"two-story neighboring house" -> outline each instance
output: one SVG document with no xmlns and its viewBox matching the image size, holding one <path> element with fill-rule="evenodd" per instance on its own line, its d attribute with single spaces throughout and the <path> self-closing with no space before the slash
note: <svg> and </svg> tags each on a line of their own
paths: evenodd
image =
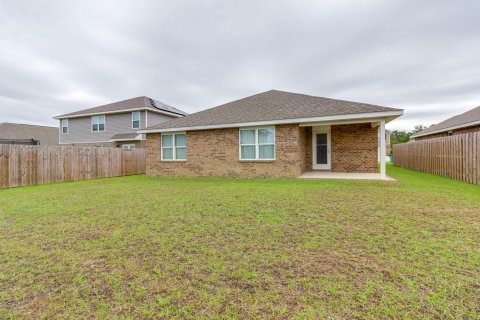
<svg viewBox="0 0 480 320">
<path fill-rule="evenodd" d="M 145 135 L 137 133 L 139 130 L 177 118 L 185 116 L 186 113 L 173 107 L 147 97 L 143 96 L 70 113 L 54 117 L 59 120 L 59 143 L 62 145 L 79 145 L 105 147 L 119 147 L 131 149 L 145 146 Z"/>
</svg>

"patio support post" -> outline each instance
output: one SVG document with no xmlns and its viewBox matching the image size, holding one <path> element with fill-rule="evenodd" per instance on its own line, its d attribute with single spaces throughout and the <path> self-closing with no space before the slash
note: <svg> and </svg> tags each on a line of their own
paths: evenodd
<svg viewBox="0 0 480 320">
<path fill-rule="evenodd" d="M 385 125 L 385 120 L 381 120 L 380 123 L 379 127 L 380 135 L 379 133 L 380 143 L 380 178 L 383 180 L 387 179 L 386 178 L 386 158 L 385 160 L 386 154 L 386 146 Z"/>
</svg>

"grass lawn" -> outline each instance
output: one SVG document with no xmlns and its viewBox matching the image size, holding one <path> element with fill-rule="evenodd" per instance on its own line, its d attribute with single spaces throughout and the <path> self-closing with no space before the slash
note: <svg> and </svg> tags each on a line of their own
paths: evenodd
<svg viewBox="0 0 480 320">
<path fill-rule="evenodd" d="M 0 190 L 0 318 L 124 318 L 212 318 L 375 319 L 381 318 L 440 319 L 480 319 L 480 187 L 390 166 L 387 173 L 400 182 L 197 178 L 159 178 L 136 176 L 37 186 Z"/>
</svg>

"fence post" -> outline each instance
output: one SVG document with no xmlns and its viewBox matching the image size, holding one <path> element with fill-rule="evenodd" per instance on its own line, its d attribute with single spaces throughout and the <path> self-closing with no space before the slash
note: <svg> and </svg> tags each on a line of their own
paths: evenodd
<svg viewBox="0 0 480 320">
<path fill-rule="evenodd" d="M 49 146 L 34 146 L 5 144 L 0 146 L 0 188 L 12 187 L 63 181 L 72 181 L 84 179 L 91 179 L 145 173 L 145 153 L 144 149 L 125 150 L 116 148 L 105 148 L 100 150 L 96 147 Z"/>
<path fill-rule="evenodd" d="M 466 133 L 445 137 L 441 137 L 418 141 L 409 142 L 404 144 L 398 144 L 394 146 L 394 165 L 410 169 L 434 174 L 475 184 L 480 184 L 480 131 L 473 133 Z"/>
</svg>

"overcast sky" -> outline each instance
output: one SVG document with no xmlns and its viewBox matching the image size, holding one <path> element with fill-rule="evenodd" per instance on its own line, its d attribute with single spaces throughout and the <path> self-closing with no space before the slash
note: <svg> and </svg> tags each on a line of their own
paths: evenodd
<svg viewBox="0 0 480 320">
<path fill-rule="evenodd" d="M 118 1 L 44 1 L 0 0 L 0 121 L 56 125 L 53 116 L 137 96 L 145 95 L 190 112 L 197 111 L 267 90 L 274 89 L 403 108 L 406 114 L 388 125 L 392 129 L 412 129 L 415 124 L 430 124 L 480 105 L 480 0 L 460 0 L 402 1 L 398 0 L 235 1 Z"/>
</svg>

